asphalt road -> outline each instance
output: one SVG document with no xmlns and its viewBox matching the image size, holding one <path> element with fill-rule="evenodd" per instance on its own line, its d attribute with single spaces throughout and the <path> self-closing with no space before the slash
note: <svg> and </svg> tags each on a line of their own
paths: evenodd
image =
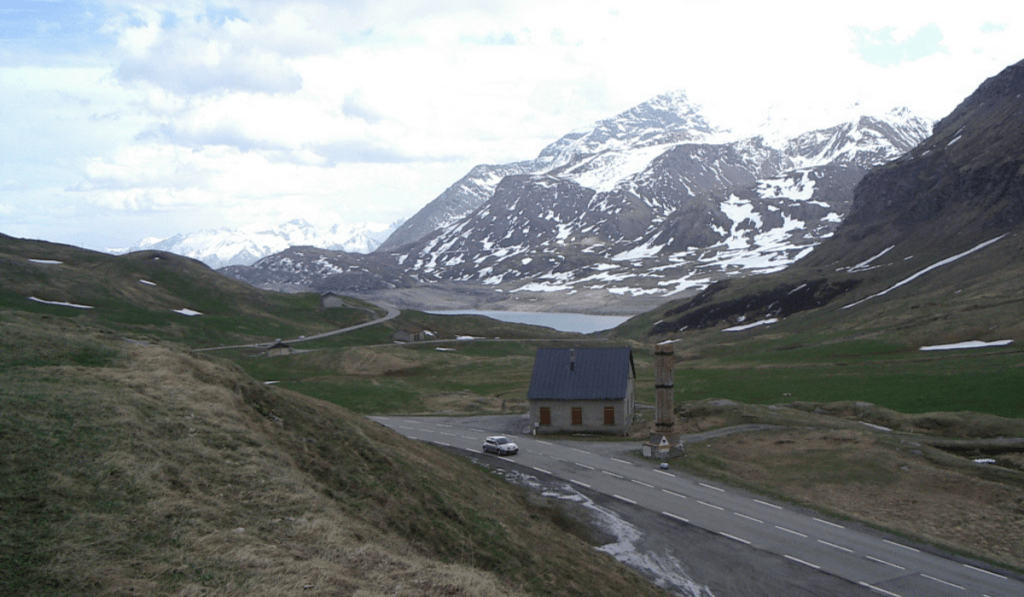
<svg viewBox="0 0 1024 597">
<path fill-rule="evenodd" d="M 742 545 L 752 559 L 768 552 L 806 570 L 841 579 L 873 593 L 898 597 L 1019 597 L 1024 595 L 1024 581 L 987 565 L 945 555 L 892 537 L 779 504 L 735 488 L 722 486 L 676 471 L 659 470 L 657 462 L 634 456 L 640 446 L 618 442 L 591 442 L 544 439 L 507 433 L 524 425 L 521 420 L 506 418 L 370 417 L 374 420 L 412 438 L 479 453 L 485 436 L 503 432 L 520 446 L 519 454 L 504 459 L 542 474 L 560 478 L 582 488 L 606 495 L 622 503 L 657 513 L 665 523 L 692 525 Z"/>
</svg>

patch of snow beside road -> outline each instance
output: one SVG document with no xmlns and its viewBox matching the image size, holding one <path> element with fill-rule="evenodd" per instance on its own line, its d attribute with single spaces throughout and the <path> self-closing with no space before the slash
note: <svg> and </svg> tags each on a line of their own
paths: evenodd
<svg viewBox="0 0 1024 597">
<path fill-rule="evenodd" d="M 989 342 L 979 341 L 968 341 L 950 344 L 940 345 L 924 346 L 920 347 L 919 351 L 936 351 L 947 350 L 970 349 L 978 348 L 1006 346 L 1014 342 L 1011 339 Z"/>
</svg>

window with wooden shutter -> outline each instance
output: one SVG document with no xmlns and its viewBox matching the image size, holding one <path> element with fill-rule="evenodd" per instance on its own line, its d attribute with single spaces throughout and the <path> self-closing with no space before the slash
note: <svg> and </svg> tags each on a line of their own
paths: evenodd
<svg viewBox="0 0 1024 597">
<path fill-rule="evenodd" d="M 572 425 L 583 425 L 583 411 L 582 407 L 572 407 L 571 412 L 571 419 Z"/>
<path fill-rule="evenodd" d="M 604 425 L 615 425 L 615 407 L 609 406 L 604 408 Z"/>
<path fill-rule="evenodd" d="M 540 425 L 551 425 L 551 411 L 550 407 L 540 407 L 539 412 L 539 421 Z"/>
</svg>

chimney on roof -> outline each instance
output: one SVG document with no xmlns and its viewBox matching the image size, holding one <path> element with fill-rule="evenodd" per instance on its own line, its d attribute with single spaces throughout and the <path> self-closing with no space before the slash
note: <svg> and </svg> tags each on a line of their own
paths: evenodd
<svg viewBox="0 0 1024 597">
<path fill-rule="evenodd" d="M 571 372 L 575 371 L 575 349 L 570 349 L 569 354 L 570 361 L 569 366 L 570 373 Z"/>
</svg>

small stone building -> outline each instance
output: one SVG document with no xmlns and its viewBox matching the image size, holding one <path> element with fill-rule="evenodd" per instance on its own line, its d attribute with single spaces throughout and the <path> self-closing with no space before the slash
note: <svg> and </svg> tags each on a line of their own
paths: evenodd
<svg viewBox="0 0 1024 597">
<path fill-rule="evenodd" d="M 416 342 L 426 340 L 426 334 L 424 330 L 414 329 L 398 329 L 393 334 L 393 341 L 398 342 Z"/>
<path fill-rule="evenodd" d="M 321 304 L 322 308 L 341 308 L 346 306 L 343 297 L 332 292 L 326 292 L 321 295 Z"/>
<path fill-rule="evenodd" d="M 268 357 L 285 356 L 291 354 L 292 350 L 291 347 L 280 340 L 277 340 L 274 344 L 267 348 L 266 353 Z"/>
<path fill-rule="evenodd" d="M 588 348 L 538 349 L 528 392 L 531 425 L 537 434 L 566 433 L 601 433 L 625 435 L 629 432 L 634 414 L 635 402 L 634 396 L 635 370 L 631 349 L 627 347 L 612 348 Z"/>
</svg>

